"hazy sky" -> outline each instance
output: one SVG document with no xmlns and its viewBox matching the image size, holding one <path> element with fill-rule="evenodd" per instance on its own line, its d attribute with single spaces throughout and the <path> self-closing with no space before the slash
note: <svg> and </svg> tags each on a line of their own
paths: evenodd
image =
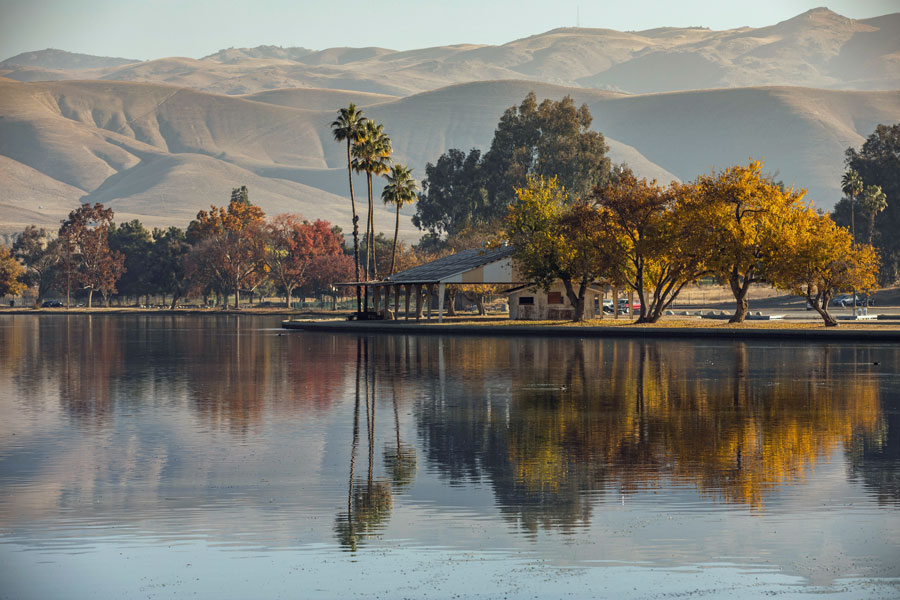
<svg viewBox="0 0 900 600">
<path fill-rule="evenodd" d="M 822 0 L 757 0 L 748 3 L 731 0 L 521 0 L 255 0 L 0 0 L 0 60 L 23 52 L 51 47 L 76 52 L 141 59 L 175 56 L 201 57 L 227 47 L 248 47 L 266 44 L 320 49 L 337 46 L 380 46 L 398 50 L 459 43 L 500 44 L 558 27 L 574 26 L 579 13 L 581 27 L 639 30 L 663 26 L 705 26 L 714 29 L 770 25 L 821 5 Z M 827 7 L 850 18 L 865 18 L 900 11 L 900 0 L 832 0 Z"/>
</svg>

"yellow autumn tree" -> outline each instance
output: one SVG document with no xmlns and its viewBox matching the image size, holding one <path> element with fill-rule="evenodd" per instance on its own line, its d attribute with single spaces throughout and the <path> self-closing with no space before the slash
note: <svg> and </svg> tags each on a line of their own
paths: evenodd
<svg viewBox="0 0 900 600">
<path fill-rule="evenodd" d="M 16 295 L 25 289 L 21 279 L 25 276 L 25 270 L 5 247 L 0 247 L 0 297 L 8 295 Z"/>
<path fill-rule="evenodd" d="M 554 177 L 548 180 L 528 176 L 527 186 L 516 190 L 517 201 L 510 207 L 505 223 L 505 237 L 515 249 L 513 256 L 520 273 L 546 291 L 558 280 L 563 284 L 567 297 L 574 308 L 573 321 L 583 321 L 585 298 L 588 287 L 623 260 L 612 237 L 616 232 L 603 221 L 604 215 L 587 201 L 570 202 L 565 190 Z"/>
<path fill-rule="evenodd" d="M 785 246 L 772 260 L 771 268 L 772 280 L 776 286 L 806 297 L 809 305 L 821 315 L 826 326 L 838 326 L 837 320 L 828 312 L 828 305 L 836 292 L 846 290 L 871 291 L 876 285 L 876 277 L 879 267 L 879 257 L 874 248 L 867 244 L 855 243 L 849 231 L 837 225 L 826 215 L 822 215 L 809 208 L 790 215 L 788 226 L 791 230 Z"/>
<path fill-rule="evenodd" d="M 629 170 L 625 170 L 607 185 L 593 189 L 592 198 L 611 236 L 618 244 L 617 254 L 623 258 L 625 265 L 617 274 L 640 296 L 641 314 L 636 323 L 656 323 L 686 284 L 695 281 L 709 272 L 709 258 L 717 246 L 716 233 L 709 220 L 698 214 L 694 186 L 675 182 L 664 188 L 655 182 L 639 179 Z"/>
<path fill-rule="evenodd" d="M 748 165 L 736 165 L 717 173 L 698 177 L 696 184 L 695 207 L 697 222 L 709 223 L 715 233 L 717 248 L 709 257 L 710 272 L 720 280 L 727 282 L 735 298 L 736 310 L 729 322 L 742 323 L 749 309 L 748 294 L 751 285 L 771 278 L 767 268 L 772 264 L 772 257 L 781 252 L 788 243 L 790 215 L 806 209 L 802 202 L 805 190 L 783 189 L 762 174 L 763 162 L 751 160 Z"/>
</svg>

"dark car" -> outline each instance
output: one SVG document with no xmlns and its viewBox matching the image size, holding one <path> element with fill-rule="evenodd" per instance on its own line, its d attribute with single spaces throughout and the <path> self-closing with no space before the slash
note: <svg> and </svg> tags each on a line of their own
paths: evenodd
<svg viewBox="0 0 900 600">
<path fill-rule="evenodd" d="M 63 306 L 61 302 L 57 300 L 46 300 L 40 305 L 44 308 L 58 308 Z"/>
</svg>

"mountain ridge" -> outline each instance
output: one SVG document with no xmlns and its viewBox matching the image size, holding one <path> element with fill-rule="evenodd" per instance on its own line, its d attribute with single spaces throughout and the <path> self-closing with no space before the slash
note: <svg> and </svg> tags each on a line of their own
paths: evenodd
<svg viewBox="0 0 900 600">
<path fill-rule="evenodd" d="M 264 46 L 222 49 L 199 59 L 171 57 L 78 68 L 61 68 L 61 61 L 48 58 L 20 66 L 8 60 L 0 64 L 0 76 L 23 81 L 74 79 L 103 79 L 168 83 L 221 94 L 241 95 L 281 88 L 329 88 L 404 96 L 457 83 L 521 78 L 564 86 L 616 90 L 636 94 L 717 87 L 750 87 L 762 85 L 794 85 L 832 89 L 896 89 L 900 80 L 900 12 L 856 21 L 821 6 L 767 27 L 718 30 L 695 27 L 664 27 L 641 31 L 620 31 L 603 28 L 558 28 L 498 45 L 459 44 L 399 51 L 380 47 L 341 47 L 313 50 L 302 47 Z"/>
</svg>

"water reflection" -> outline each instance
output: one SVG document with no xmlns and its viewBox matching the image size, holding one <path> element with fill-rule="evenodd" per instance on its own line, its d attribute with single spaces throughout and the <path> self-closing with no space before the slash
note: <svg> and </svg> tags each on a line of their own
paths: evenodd
<svg viewBox="0 0 900 600">
<path fill-rule="evenodd" d="M 789 513 L 791 522 L 819 519 L 823 504 L 833 501 L 829 538 L 850 556 L 868 556 L 848 548 L 895 526 L 900 501 L 900 350 L 890 345 L 778 345 L 759 343 L 328 335 L 280 332 L 277 321 L 243 317 L 79 317 L 11 318 L 0 323 L 0 538 L 9 536 L 36 546 L 68 535 L 74 545 L 110 532 L 169 544 L 197 538 L 236 548 L 293 549 L 325 544 L 363 556 L 365 548 L 391 546 L 392 540 L 477 551 L 514 547 L 539 548 L 553 558 L 572 552 L 575 560 L 624 560 L 618 549 L 628 547 L 633 563 L 674 555 L 700 563 L 743 552 L 743 533 L 763 522 L 787 527 L 778 519 Z M 631 525 L 653 519 L 658 510 L 713 516 L 696 538 L 689 526 L 639 535 Z M 780 564 L 819 543 L 798 524 L 796 540 L 773 535 L 756 546 L 760 556 L 781 545 Z M 581 531 L 589 539 L 615 538 L 616 546 L 568 549 Z M 720 537 L 720 512 L 754 521 Z M 878 551 L 896 558 L 895 542 Z M 837 573 L 859 573 L 854 564 Z M 859 519 L 844 527 L 846 514 Z"/>
<path fill-rule="evenodd" d="M 817 462 L 854 443 L 884 448 L 880 393 L 873 377 L 831 376 L 835 358 L 847 359 L 846 351 L 815 348 L 790 350 L 806 354 L 800 362 L 781 360 L 782 350 L 742 344 L 708 347 L 666 341 L 613 343 L 563 340 L 491 340 L 476 345 L 467 340 L 446 339 L 419 355 L 437 352 L 441 357 L 437 364 L 427 360 L 421 365 L 435 400 L 419 403 L 417 416 L 428 460 L 452 482 L 485 477 L 491 481 L 499 506 L 530 532 L 539 526 L 571 526 L 590 519 L 591 499 L 599 493 L 620 495 L 686 484 L 721 501 L 763 510 L 767 495 L 778 487 L 801 483 Z"/>
<path fill-rule="evenodd" d="M 390 516 L 393 501 L 390 482 L 374 477 L 376 393 L 376 373 L 370 369 L 369 340 L 356 338 L 357 347 L 353 420 L 353 434 L 350 458 L 349 481 L 346 512 L 338 514 L 335 524 L 335 534 L 342 547 L 356 552 L 360 541 L 378 534 Z M 355 480 L 355 466 L 359 437 L 360 387 L 360 370 L 363 370 L 363 377 L 368 448 L 368 467 L 367 476 L 364 483 Z M 398 452 L 400 447 L 399 420 L 397 420 Z M 396 397 L 394 403 L 396 417 Z"/>
</svg>

